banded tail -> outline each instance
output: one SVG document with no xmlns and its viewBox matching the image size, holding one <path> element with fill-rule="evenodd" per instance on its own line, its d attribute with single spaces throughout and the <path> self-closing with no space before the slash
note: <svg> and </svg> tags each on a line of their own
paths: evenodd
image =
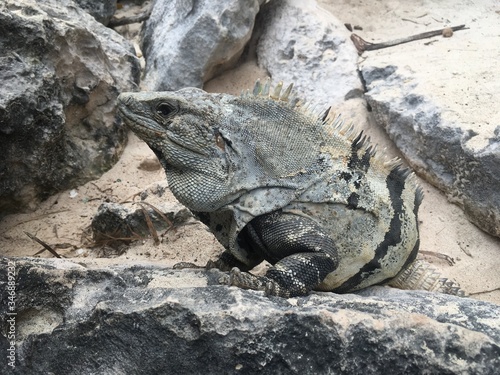
<svg viewBox="0 0 500 375">
<path fill-rule="evenodd" d="M 459 284 L 442 276 L 441 272 L 431 264 L 421 259 L 417 259 L 403 270 L 386 284 L 402 289 L 409 290 L 423 290 L 442 293 L 464 297 L 465 293 L 461 288 Z"/>
</svg>

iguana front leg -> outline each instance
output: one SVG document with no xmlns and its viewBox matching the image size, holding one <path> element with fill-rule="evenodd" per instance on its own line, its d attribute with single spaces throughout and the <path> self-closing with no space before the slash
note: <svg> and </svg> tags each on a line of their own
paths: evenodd
<svg viewBox="0 0 500 375">
<path fill-rule="evenodd" d="M 256 276 L 233 269 L 230 278 L 230 284 L 247 289 L 265 290 L 267 294 L 285 297 L 304 295 L 319 285 L 329 273 L 334 271 L 338 267 L 337 250 L 332 238 L 314 221 L 306 217 L 278 211 L 253 219 L 245 228 L 240 235 L 240 241 L 254 252 L 260 255 L 275 266 L 268 270 L 265 276 Z"/>
</svg>

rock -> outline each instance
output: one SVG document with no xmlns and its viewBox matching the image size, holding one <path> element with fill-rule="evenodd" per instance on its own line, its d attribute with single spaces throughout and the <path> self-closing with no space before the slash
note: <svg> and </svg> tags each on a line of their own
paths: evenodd
<svg viewBox="0 0 500 375">
<path fill-rule="evenodd" d="M 313 101 L 320 111 L 332 105 L 336 107 L 345 100 L 363 96 L 363 86 L 358 76 L 357 67 L 358 54 L 350 39 L 344 24 L 337 20 L 332 15 L 318 7 L 315 1 L 285 0 L 287 1 L 272 1 L 265 5 L 258 17 L 256 27 L 259 33 L 257 52 L 258 61 L 259 65 L 267 70 L 274 81 L 293 82 L 300 96 Z"/>
<path fill-rule="evenodd" d="M 390 49 L 365 53 L 360 68 L 367 90 L 367 100 L 373 110 L 376 122 L 384 127 L 411 166 L 424 178 L 445 192 L 449 200 L 461 206 L 470 221 L 492 235 L 500 236 L 500 114 L 497 101 L 500 85 L 497 74 L 500 70 L 500 36 L 490 31 L 497 19 L 492 17 L 488 26 L 488 18 L 476 26 L 480 28 L 473 33 L 465 31 L 456 32 L 451 38 L 439 39 L 434 44 L 422 45 L 424 41 L 411 43 Z M 437 47 L 437 43 L 446 43 L 448 52 L 443 55 Z M 473 53 L 466 50 L 469 44 L 475 45 Z M 456 61 L 473 61 L 474 63 L 457 64 Z M 482 38 L 481 42 L 476 43 L 474 38 Z"/>
<path fill-rule="evenodd" d="M 108 25 L 109 21 L 114 14 L 117 8 L 117 0 L 74 0 L 80 7 L 86 11 L 91 15 L 99 22 L 105 25 Z"/>
<path fill-rule="evenodd" d="M 0 76 L 0 148 L 2 152 L 2 162 L 0 166 L 0 210 L 1 214 L 35 208 L 40 201 L 59 191 L 77 186 L 97 177 L 113 165 L 121 153 L 126 139 L 126 129 L 120 126 L 115 117 L 115 99 L 121 91 L 130 91 L 136 89 L 139 78 L 139 64 L 130 44 L 115 32 L 103 26 L 69 0 L 18 1 L 6 0 L 0 4 L 0 44 L 2 48 Z"/>
<path fill-rule="evenodd" d="M 150 18 L 144 23 L 142 33 L 142 48 L 146 61 L 144 84 L 150 91 L 166 91 L 175 90 L 189 86 L 201 88 L 204 82 L 208 80 L 218 73 L 234 65 L 243 51 L 245 45 L 251 37 L 255 16 L 259 10 L 259 4 L 264 0 L 233 0 L 224 2 L 205 0 L 195 0 L 185 1 L 178 0 L 169 2 L 159 1 L 154 2 Z"/>
<path fill-rule="evenodd" d="M 115 247 L 126 244 L 151 234 L 151 230 L 148 224 L 148 218 L 155 231 L 161 231 L 173 226 L 178 226 L 188 221 L 192 216 L 188 209 L 179 203 L 175 202 L 163 201 L 162 196 L 167 188 L 166 180 L 155 184 L 140 194 L 142 201 L 131 203 L 102 203 L 92 221 L 91 225 L 94 241 L 99 244 L 104 244 Z"/>
<path fill-rule="evenodd" d="M 449 374 L 495 374 L 500 365 L 500 306 L 469 299 L 418 291 L 407 292 L 385 287 L 374 287 L 357 294 L 314 293 L 309 296 L 294 299 L 268 298 L 260 293 L 217 284 L 223 273 L 216 270 L 177 270 L 149 264 L 119 265 L 95 270 L 63 259 L 1 258 L 0 265 L 1 302 L 0 313 L 6 317 L 8 270 L 14 266 L 16 274 L 15 338 L 16 374 L 76 373 L 129 374 L 159 373 L 166 374 L 248 373 L 275 374 L 279 373 L 414 374 L 430 373 Z M 10 343 L 3 334 L 0 338 L 0 352 L 6 353 Z"/>
</svg>

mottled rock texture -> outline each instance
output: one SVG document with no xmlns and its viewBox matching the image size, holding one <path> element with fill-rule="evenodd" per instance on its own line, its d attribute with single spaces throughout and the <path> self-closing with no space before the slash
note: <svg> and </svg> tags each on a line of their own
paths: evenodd
<svg viewBox="0 0 500 375">
<path fill-rule="evenodd" d="M 91 15 L 99 22 L 105 25 L 107 25 L 109 21 L 114 14 L 117 8 L 117 0 L 74 0 L 77 4 Z"/>
<path fill-rule="evenodd" d="M 100 269 L 92 269 L 66 260 L 16 259 L 2 258 L 0 270 L 1 300 L 0 311 L 3 317 L 7 310 L 6 286 L 8 262 L 15 261 L 17 287 L 16 324 L 16 367 L 13 374 L 39 374 L 54 373 L 77 374 L 153 373 L 172 374 L 242 373 L 281 374 L 317 373 L 410 374 L 434 373 L 445 374 L 495 374 L 500 364 L 500 329 L 499 306 L 466 298 L 423 292 L 406 292 L 384 287 L 374 287 L 357 294 L 338 295 L 327 293 L 318 293 L 295 299 L 267 298 L 260 293 L 219 285 L 220 271 L 180 270 L 142 264 L 114 266 Z M 4 321 L 0 338 L 0 350 L 5 353 L 9 344 L 6 338 L 7 325 Z"/>
<path fill-rule="evenodd" d="M 384 127 L 413 169 L 447 195 L 448 199 L 462 207 L 469 220 L 485 231 L 495 236 L 500 237 L 500 114 L 498 107 L 500 59 L 500 36 L 498 32 L 498 14 L 484 9 L 494 8 L 494 2 L 488 0 L 481 9 L 471 7 L 467 14 L 455 14 L 452 2 L 442 3 L 443 11 L 455 22 L 462 22 L 471 28 L 455 32 L 451 38 L 438 37 L 382 50 L 364 53 L 360 65 L 360 71 L 366 84 L 366 98 L 373 111 L 375 121 Z M 474 21 L 481 18 L 481 22 Z"/>
<path fill-rule="evenodd" d="M 362 96 L 363 87 L 357 72 L 358 53 L 349 39 L 349 34 L 344 25 L 332 15 L 318 7 L 315 1 L 286 0 L 269 2 L 263 8 L 257 19 L 257 55 L 259 65 L 267 70 L 272 77 L 273 81 L 293 82 L 301 96 L 313 102 L 319 110 L 332 105 L 337 106 L 345 100 Z"/>
<path fill-rule="evenodd" d="M 59 191 L 76 186 L 96 177 L 112 166 L 120 155 L 126 139 L 126 132 L 115 119 L 115 99 L 121 91 L 135 90 L 139 77 L 139 64 L 130 44 L 115 32 L 106 28 L 71 1 L 44 0 L 40 1 L 27 0 L 19 1 L 7 0 L 0 4 L 0 82 L 0 147 L 3 156 L 0 165 L 0 214 L 36 207 L 38 202 Z"/>
<path fill-rule="evenodd" d="M 155 1 L 150 18 L 144 24 L 142 35 L 142 46 L 146 61 L 144 84 L 150 91 L 162 91 L 175 90 L 185 87 L 202 87 L 203 83 L 236 63 L 252 34 L 255 17 L 263 0 L 233 0 L 224 2 L 209 0 L 176 0 L 174 1 Z"/>
</svg>

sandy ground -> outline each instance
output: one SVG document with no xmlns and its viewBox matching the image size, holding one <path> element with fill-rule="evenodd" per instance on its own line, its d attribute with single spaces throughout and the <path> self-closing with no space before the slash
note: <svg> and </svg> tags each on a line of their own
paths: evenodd
<svg viewBox="0 0 500 375">
<path fill-rule="evenodd" d="M 147 171 L 139 167 L 144 160 L 156 158 L 146 145 L 131 134 L 126 148 L 119 162 L 99 179 L 51 197 L 32 213 L 11 215 L 0 221 L 0 254 L 11 257 L 22 256 L 32 256 L 43 248 L 24 233 L 29 232 L 56 249 L 60 255 L 89 265 L 98 266 L 113 263 L 155 262 L 170 265 L 180 261 L 190 261 L 202 265 L 222 251 L 221 247 L 210 233 L 200 223 L 191 223 L 161 235 L 161 243 L 157 247 L 149 237 L 133 242 L 119 257 L 102 247 L 93 247 L 88 229 L 93 216 L 102 202 L 121 202 L 137 199 L 136 195 L 153 183 L 166 177 L 162 170 Z M 484 233 L 467 220 L 460 208 L 448 202 L 443 193 L 421 180 L 425 194 L 425 198 L 420 210 L 421 250 L 447 255 L 453 260 L 453 264 L 437 255 L 424 255 L 428 260 L 442 269 L 444 275 L 458 281 L 471 297 L 500 304 L 500 240 Z M 377 41 L 394 39 L 394 35 L 406 35 L 434 29 L 433 25 L 421 25 L 400 19 L 427 13 L 433 15 L 432 11 L 419 9 L 418 5 L 402 5 L 397 2 L 396 10 L 390 10 L 390 4 L 379 7 L 373 7 L 360 1 L 335 2 L 324 0 L 319 4 L 337 15 L 340 21 L 362 26 L 364 31 L 358 33 L 368 40 Z M 266 72 L 257 67 L 255 59 L 251 58 L 238 67 L 207 83 L 205 89 L 212 92 L 226 92 L 238 94 L 244 89 L 252 87 L 256 79 L 267 77 Z M 347 105 L 337 110 L 352 120 L 359 129 L 364 128 L 375 142 L 386 148 L 388 156 L 399 154 L 383 131 L 376 126 L 368 113 L 353 113 L 354 109 Z M 377 27 L 377 20 L 384 18 L 384 28 Z M 46 251 L 36 256 L 41 257 L 53 257 Z M 133 35 L 133 28 L 121 28 Z M 175 199 L 170 195 L 164 199 Z"/>
</svg>

